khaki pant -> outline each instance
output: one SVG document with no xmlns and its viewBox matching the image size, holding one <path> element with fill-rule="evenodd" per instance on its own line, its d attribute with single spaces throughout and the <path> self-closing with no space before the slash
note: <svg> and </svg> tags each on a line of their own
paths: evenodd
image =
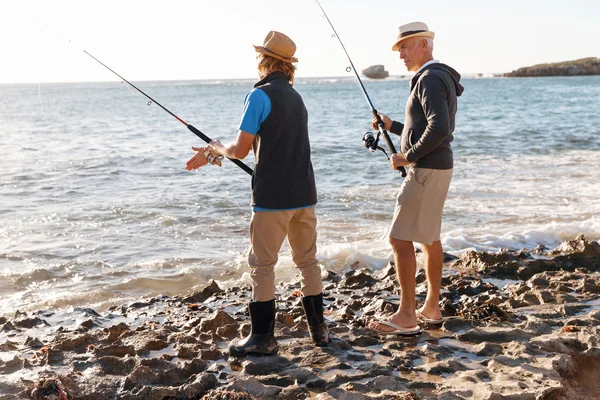
<svg viewBox="0 0 600 400">
<path fill-rule="evenodd" d="M 314 207 L 295 210 L 267 211 L 253 212 L 250 227 L 251 249 L 248 258 L 253 284 L 253 301 L 269 301 L 275 298 L 275 286 L 274 267 L 278 260 L 278 254 L 285 238 L 287 235 L 294 262 L 302 275 L 302 285 L 301 290 L 304 296 L 319 295 L 322 291 L 321 271 L 316 258 L 316 226 L 317 222 Z"/>
</svg>

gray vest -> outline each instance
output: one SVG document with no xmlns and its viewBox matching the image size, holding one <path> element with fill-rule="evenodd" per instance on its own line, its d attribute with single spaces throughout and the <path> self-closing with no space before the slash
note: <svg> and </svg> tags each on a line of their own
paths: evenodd
<svg viewBox="0 0 600 400">
<path fill-rule="evenodd" d="M 261 126 L 253 144 L 255 160 L 254 172 L 252 178 L 252 206 L 275 209 L 296 208 L 315 205 L 317 201 L 316 185 L 310 155 L 310 145 L 307 126 L 308 120 L 308 113 L 301 97 L 293 88 L 286 75 L 280 72 L 273 72 L 253 86 L 264 91 L 268 96 L 271 102 L 271 111 Z"/>
</svg>

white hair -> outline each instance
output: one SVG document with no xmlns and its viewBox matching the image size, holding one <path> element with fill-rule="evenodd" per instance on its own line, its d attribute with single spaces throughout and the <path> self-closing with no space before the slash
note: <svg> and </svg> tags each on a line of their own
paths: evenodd
<svg viewBox="0 0 600 400">
<path fill-rule="evenodd" d="M 420 37 L 418 36 L 413 38 L 415 45 L 418 43 L 420 43 L 421 40 L 425 40 L 427 44 L 427 49 L 431 52 L 432 52 L 434 47 L 433 40 L 432 38 L 426 37 Z"/>
<path fill-rule="evenodd" d="M 428 37 L 426 38 L 427 42 L 427 46 L 429 50 L 433 51 L 434 45 L 433 39 Z"/>
</svg>

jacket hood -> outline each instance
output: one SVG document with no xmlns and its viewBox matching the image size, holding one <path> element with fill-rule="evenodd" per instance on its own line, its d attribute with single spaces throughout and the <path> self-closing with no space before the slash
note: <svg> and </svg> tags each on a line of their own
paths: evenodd
<svg viewBox="0 0 600 400">
<path fill-rule="evenodd" d="M 464 87 L 460 83 L 461 75 L 453 68 L 445 64 L 441 63 L 433 63 L 426 67 L 423 71 L 428 70 L 441 70 L 447 72 L 452 79 L 454 83 L 456 90 L 456 95 L 459 96 L 464 92 Z"/>
</svg>

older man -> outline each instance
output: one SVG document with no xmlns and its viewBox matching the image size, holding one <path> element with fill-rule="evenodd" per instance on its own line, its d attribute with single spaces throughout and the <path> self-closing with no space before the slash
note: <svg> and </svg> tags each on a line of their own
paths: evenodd
<svg viewBox="0 0 600 400">
<path fill-rule="evenodd" d="M 371 321 L 370 328 L 382 334 L 415 335 L 422 332 L 418 322 L 431 323 L 442 323 L 442 317 L 439 305 L 439 298 L 443 261 L 443 254 L 440 238 L 443 208 L 452 176 L 453 156 L 451 148 L 457 108 L 457 96 L 462 95 L 463 89 L 459 82 L 461 76 L 452 68 L 433 59 L 433 34 L 423 22 L 414 22 L 399 27 L 399 35 L 391 50 L 398 52 L 407 69 L 415 74 L 410 83 L 410 93 L 406 104 L 404 125 L 380 113 L 386 130 L 401 136 L 401 152 L 391 156 L 390 164 L 394 170 L 400 166 L 409 166 L 409 172 L 400 189 L 389 237 L 393 250 L 397 276 L 401 289 L 400 308 L 389 320 Z M 413 242 L 422 243 L 426 267 L 428 291 L 425 303 L 420 310 L 416 310 L 415 288 L 416 262 Z"/>
</svg>

